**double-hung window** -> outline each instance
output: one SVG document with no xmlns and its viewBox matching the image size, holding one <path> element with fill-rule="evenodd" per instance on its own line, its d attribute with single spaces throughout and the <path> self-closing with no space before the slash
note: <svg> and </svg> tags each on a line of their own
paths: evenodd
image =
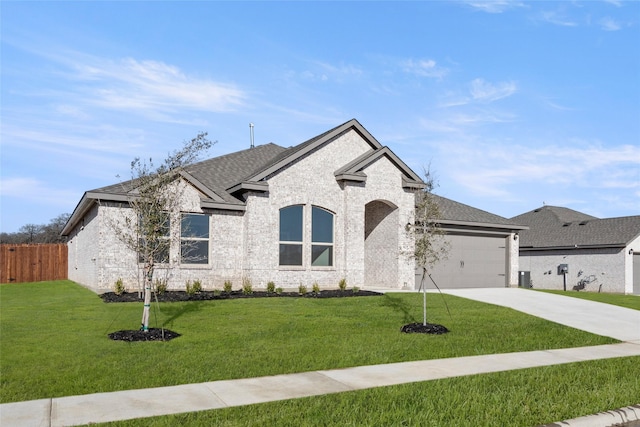
<svg viewBox="0 0 640 427">
<path fill-rule="evenodd" d="M 162 212 L 157 215 L 140 216 L 138 223 L 140 237 L 138 240 L 138 262 L 143 263 L 152 258 L 155 264 L 169 263 L 170 241 L 170 218 L 168 212 Z"/>
<path fill-rule="evenodd" d="M 209 260 L 209 215 L 203 214 L 183 213 L 181 220 L 181 238 L 180 242 L 181 252 L 181 263 L 186 264 L 208 264 Z"/>
<path fill-rule="evenodd" d="M 297 205 L 284 208 L 280 210 L 279 251 L 279 265 L 284 266 L 302 266 L 303 255 L 303 206 Z"/>
<path fill-rule="evenodd" d="M 333 267 L 334 229 L 334 214 L 327 210 L 316 206 L 311 206 L 311 227 L 304 228 L 305 218 L 305 207 L 301 205 L 295 205 L 280 209 L 279 248 L 279 266 L 294 266 Z M 310 255 L 310 260 L 305 262 L 304 259 Z"/>
</svg>

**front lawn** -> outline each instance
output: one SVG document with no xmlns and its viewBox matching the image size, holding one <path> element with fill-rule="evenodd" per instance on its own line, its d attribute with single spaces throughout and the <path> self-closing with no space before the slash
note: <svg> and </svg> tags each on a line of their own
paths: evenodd
<svg viewBox="0 0 640 427">
<path fill-rule="evenodd" d="M 599 302 L 615 305 L 636 310 L 640 310 L 640 296 L 636 295 L 629 295 L 605 293 L 571 291 L 549 290 L 535 290 L 540 292 L 544 292 L 584 299 Z"/>
<path fill-rule="evenodd" d="M 323 299 L 301 298 L 277 298 L 174 303 L 162 303 L 152 308 L 151 326 L 164 326 L 183 335 L 171 341 L 130 343 L 108 340 L 107 333 L 123 329 L 137 328 L 143 307 L 137 303 L 105 304 L 93 293 L 69 281 L 0 285 L 0 403 L 62 396 L 199 382 L 414 360 L 606 344 L 616 341 L 549 322 L 508 309 L 451 296 L 435 294 L 429 296 L 428 321 L 445 325 L 452 332 L 442 335 L 403 334 L 398 331 L 403 324 L 422 320 L 422 296 L 415 293 L 399 293 L 376 297 Z M 445 298 L 451 312 L 449 317 L 444 304 Z"/>
</svg>

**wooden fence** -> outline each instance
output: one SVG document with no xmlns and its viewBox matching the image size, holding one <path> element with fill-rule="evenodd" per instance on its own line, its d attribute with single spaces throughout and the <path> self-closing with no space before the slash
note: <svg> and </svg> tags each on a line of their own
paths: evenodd
<svg viewBox="0 0 640 427">
<path fill-rule="evenodd" d="M 66 244 L 0 244 L 0 283 L 17 283 L 68 279 L 68 274 L 67 270 L 68 264 L 68 252 Z"/>
</svg>

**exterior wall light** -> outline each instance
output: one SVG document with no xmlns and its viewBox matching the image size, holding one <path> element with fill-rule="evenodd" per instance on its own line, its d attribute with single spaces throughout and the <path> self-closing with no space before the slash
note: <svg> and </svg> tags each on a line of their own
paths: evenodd
<svg viewBox="0 0 640 427">
<path fill-rule="evenodd" d="M 632 255 L 634 254 L 634 250 L 632 249 L 633 248 L 629 249 L 629 254 Z"/>
</svg>

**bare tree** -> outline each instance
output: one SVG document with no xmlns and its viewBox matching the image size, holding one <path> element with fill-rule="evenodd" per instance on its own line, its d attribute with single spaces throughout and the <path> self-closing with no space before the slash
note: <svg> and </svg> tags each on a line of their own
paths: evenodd
<svg viewBox="0 0 640 427">
<path fill-rule="evenodd" d="M 186 185 L 179 179 L 185 168 L 197 161 L 200 155 L 215 144 L 207 139 L 207 133 L 200 133 L 195 138 L 184 142 L 183 148 L 169 154 L 162 164 L 156 167 L 151 159 L 147 162 L 137 158 L 131 162 L 131 170 L 132 180 L 123 184 L 130 196 L 128 206 L 116 205 L 122 208 L 129 208 L 125 214 L 110 222 L 117 237 L 138 255 L 138 263 L 142 266 L 144 287 L 144 304 L 141 325 L 141 330 L 148 331 L 152 288 L 157 263 L 169 264 L 169 254 L 172 243 L 176 237 L 172 237 L 172 224 L 180 219 L 180 206 Z"/>
<path fill-rule="evenodd" d="M 437 263 L 447 258 L 450 246 L 445 237 L 445 233 L 440 224 L 442 214 L 434 193 L 437 183 L 433 173 L 429 168 L 423 168 L 425 188 L 416 193 L 416 205 L 414 223 L 407 227 L 407 231 L 413 235 L 415 242 L 413 256 L 417 266 L 421 267 L 422 273 L 420 288 L 423 293 L 423 325 L 427 325 L 426 306 L 426 276 L 431 277 L 430 272 Z"/>
</svg>

